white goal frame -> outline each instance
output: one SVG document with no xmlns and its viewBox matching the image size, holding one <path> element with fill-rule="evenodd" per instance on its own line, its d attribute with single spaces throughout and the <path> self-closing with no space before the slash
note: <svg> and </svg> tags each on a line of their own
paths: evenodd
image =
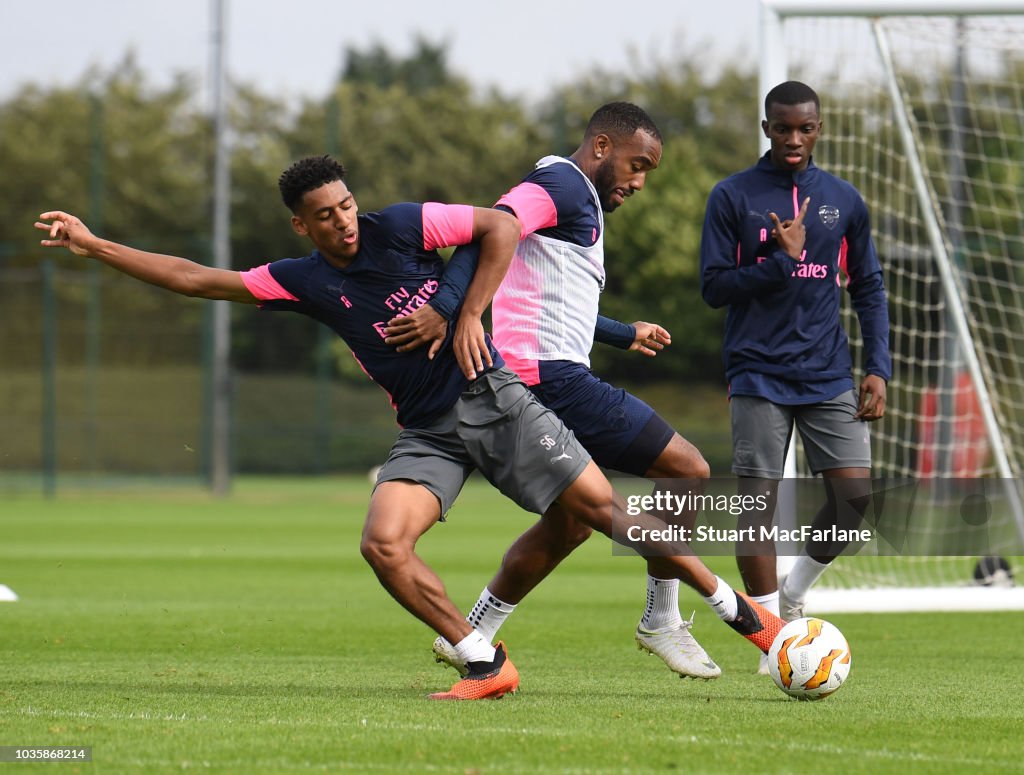
<svg viewBox="0 0 1024 775">
<path fill-rule="evenodd" d="M 784 36 L 784 21 L 794 17 L 854 17 L 870 21 L 877 53 L 894 107 L 894 118 L 907 159 L 920 207 L 920 213 L 936 258 L 937 270 L 962 357 L 977 396 L 996 470 L 1005 484 L 1006 497 L 1019 535 L 1024 541 L 1024 505 L 1015 484 L 1014 475 L 978 356 L 974 348 L 967 315 L 961 300 L 955 266 L 948 256 L 906 112 L 899 109 L 902 100 L 885 34 L 878 20 L 884 16 L 959 16 L 1024 15 L 1024 0 L 761 0 L 758 112 L 761 100 L 771 88 L 789 78 L 788 51 Z M 812 590 L 807 607 L 813 611 L 949 610 L 1024 609 L 1024 588 L 993 590 L 980 587 L 944 588 Z M 785 477 L 797 477 L 794 437 L 786 463 Z M 779 556 L 779 575 L 787 571 L 793 558 Z M 770 140 L 759 134 L 762 154 L 770 148 Z"/>
</svg>

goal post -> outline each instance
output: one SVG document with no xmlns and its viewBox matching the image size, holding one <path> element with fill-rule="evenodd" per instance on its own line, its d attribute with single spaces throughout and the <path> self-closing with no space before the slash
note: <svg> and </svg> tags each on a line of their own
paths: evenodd
<svg viewBox="0 0 1024 775">
<path fill-rule="evenodd" d="M 808 82 L 822 96 L 824 131 L 815 153 L 815 163 L 851 182 L 863 194 L 872 216 L 874 237 L 886 277 L 892 323 L 894 374 L 886 418 L 872 427 L 876 476 L 937 480 L 948 485 L 928 488 L 937 497 L 956 489 L 959 480 L 991 479 L 1000 492 L 998 513 L 993 514 L 991 554 L 1019 555 L 1024 538 L 1021 480 L 1024 475 L 1024 135 L 1024 3 L 1020 0 L 762 0 L 759 100 L 776 84 L 791 78 Z M 944 587 L 935 597 L 951 598 L 948 587 L 970 585 L 976 557 L 859 557 L 839 559 L 824 584 L 851 588 Z M 843 315 L 858 365 L 860 344 L 856 319 L 846 304 Z M 793 454 L 787 474 L 800 475 L 798 444 L 790 444 Z M 920 531 L 939 529 L 930 520 L 928 504 L 920 515 Z"/>
</svg>

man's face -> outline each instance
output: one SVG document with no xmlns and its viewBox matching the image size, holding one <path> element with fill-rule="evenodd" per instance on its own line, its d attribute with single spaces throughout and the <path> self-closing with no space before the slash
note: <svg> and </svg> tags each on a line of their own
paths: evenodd
<svg viewBox="0 0 1024 775">
<path fill-rule="evenodd" d="M 359 248 L 358 208 L 354 197 L 341 180 L 327 183 L 305 194 L 292 218 L 293 229 L 300 235 L 309 237 L 314 246 L 327 258 L 345 265 L 355 258 Z"/>
<path fill-rule="evenodd" d="M 771 104 L 766 118 L 762 123 L 762 128 L 771 145 L 770 156 L 772 162 L 777 168 L 793 172 L 800 171 L 807 167 L 815 144 L 819 136 L 822 124 L 814 101 L 793 105 Z"/>
<path fill-rule="evenodd" d="M 611 212 L 617 208 L 630 196 L 644 187 L 647 173 L 657 167 L 660 162 L 662 154 L 662 143 L 643 130 L 637 130 L 632 137 L 613 143 L 609 138 L 603 145 L 599 140 L 597 145 L 603 158 L 595 173 L 593 182 L 599 196 L 602 208 L 606 212 Z"/>
</svg>

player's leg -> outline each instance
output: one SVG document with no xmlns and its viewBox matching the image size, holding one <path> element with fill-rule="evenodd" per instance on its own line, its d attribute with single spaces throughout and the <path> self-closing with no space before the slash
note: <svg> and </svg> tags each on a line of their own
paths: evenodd
<svg viewBox="0 0 1024 775">
<path fill-rule="evenodd" d="M 871 497 L 871 468 L 849 467 L 821 471 L 825 492 L 825 502 L 811 523 L 812 537 L 798 556 L 780 589 L 780 604 L 782 615 L 787 621 L 803 617 L 807 594 L 834 561 L 850 545 L 847 540 L 815 539 L 815 535 L 829 535 L 829 528 L 834 526 L 843 532 L 859 529 Z"/>
<path fill-rule="evenodd" d="M 559 563 L 592 534 L 592 529 L 578 522 L 557 503 L 553 503 L 539 520 L 516 539 L 503 556 L 501 565 L 497 573 L 482 591 L 466 618 L 472 627 L 493 643 L 500 628 L 522 599 L 554 569 Z M 440 635 L 433 644 L 433 651 L 437 662 L 453 667 L 464 676 L 467 667 L 449 641 Z"/>
<path fill-rule="evenodd" d="M 682 437 L 646 403 L 626 391 L 601 380 L 580 365 L 559 365 L 557 375 L 545 375 L 545 381 L 533 389 L 543 403 L 557 413 L 601 467 L 656 481 L 655 489 L 687 492 L 700 491 L 710 472 L 708 465 L 696 447 Z M 678 599 L 679 582 L 675 568 L 661 557 L 651 556 L 647 561 L 645 606 L 634 634 L 640 648 L 658 655 L 678 674 L 711 677 L 718 674 L 718 669 L 695 640 L 690 630 L 692 619 L 684 620 L 680 613 Z M 668 524 L 692 528 L 696 512 L 684 513 L 654 513 Z"/>
<path fill-rule="evenodd" d="M 596 465 L 591 463 L 559 497 L 558 502 L 579 521 L 646 556 L 655 556 L 664 551 L 665 545 L 642 538 L 631 541 L 624 540 L 625 535 L 643 535 L 645 531 L 660 531 L 665 525 L 658 518 L 646 513 L 630 514 L 622 497 L 615 491 Z M 745 596 L 735 592 L 729 584 L 715 574 L 683 544 L 676 544 L 673 549 L 677 554 L 662 558 L 675 576 L 697 591 L 720 618 L 766 653 L 783 623 L 777 616 Z M 630 528 L 637 528 L 632 534 Z"/>
<path fill-rule="evenodd" d="M 746 592 L 771 610 L 777 609 L 777 591 L 778 585 L 776 548 L 774 542 L 761 540 L 762 529 L 770 527 L 777 504 L 779 481 L 773 478 L 739 477 L 737 483 L 737 494 L 751 498 L 763 497 L 766 508 L 757 510 L 751 509 L 740 515 L 736 523 L 741 535 L 753 535 L 754 539 L 737 541 L 736 558 Z"/>
<path fill-rule="evenodd" d="M 496 599 L 515 606 L 563 560 L 593 533 L 591 528 L 578 522 L 556 502 L 546 510 L 544 516 L 520 536 L 505 553 L 500 570 L 488 585 L 489 590 Z M 475 617 L 471 611 L 470 621 Z"/>
<path fill-rule="evenodd" d="M 705 482 L 710 476 L 710 467 L 696 447 L 677 433 L 659 416 L 654 414 L 651 420 L 633 443 L 631 453 L 617 463 L 615 469 L 643 476 L 655 482 L 655 491 L 667 489 L 680 495 L 702 492 Z M 696 517 L 696 510 L 688 510 L 682 513 L 652 511 L 651 513 L 670 524 L 682 526 L 692 531 Z M 648 562 L 648 575 L 656 580 L 669 580 L 674 578 L 672 565 L 660 557 L 649 557 Z M 640 623 L 646 626 L 661 627 L 670 622 L 654 620 L 645 617 Z M 642 461 L 630 470 L 629 459 Z M 667 436 L 667 441 L 661 446 L 661 440 Z M 648 591 L 649 597 L 652 592 L 650 584 Z M 676 619 L 678 619 L 678 606 L 676 606 Z"/>
<path fill-rule="evenodd" d="M 694 616 L 684 619 L 679 610 L 679 582 L 672 564 L 664 557 L 647 557 L 647 593 L 645 607 L 634 633 L 638 648 L 662 659 L 670 669 L 682 676 L 716 678 L 722 672 L 692 634 Z M 710 477 L 710 468 L 698 449 L 674 430 L 656 413 L 633 442 L 633 454 L 626 457 L 644 464 L 643 475 L 655 482 L 655 491 L 666 490 L 679 496 L 702 492 L 705 480 Z M 677 525 L 692 532 L 696 519 L 696 509 L 680 513 L 653 513 L 668 524 Z M 620 460 L 619 469 L 629 464 Z M 662 440 L 667 435 L 669 440 L 662 445 Z"/>
<path fill-rule="evenodd" d="M 544 514 L 555 501 L 577 521 L 639 551 L 645 556 L 656 556 L 664 552 L 666 546 L 642 537 L 638 542 L 626 540 L 630 526 L 649 531 L 648 535 L 663 531 L 664 523 L 643 512 L 635 516 L 627 513 L 625 501 L 614 490 L 582 445 L 557 417 L 530 394 L 522 395 L 523 384 L 504 368 L 487 374 L 474 383 L 477 393 L 465 394 L 458 404 L 460 435 L 474 464 L 497 488 L 528 510 Z M 735 594 L 725 581 L 715 576 L 683 545 L 672 548 L 680 555 L 670 559 L 676 576 L 700 592 L 719 616 L 766 652 L 782 623 L 769 612 Z"/>
<path fill-rule="evenodd" d="M 590 528 L 578 522 L 556 503 L 552 503 L 539 520 L 516 539 L 506 552 L 496 574 L 481 592 L 468 617 L 482 632 L 489 632 L 492 639 L 517 604 L 593 532 Z M 587 448 L 587 440 L 600 437 L 602 429 L 626 425 L 625 413 L 614 403 L 610 405 L 594 392 L 594 386 L 601 383 L 586 369 L 576 364 L 543 364 L 547 381 L 529 388 L 543 405 L 559 415 L 560 425 L 568 426 L 577 441 Z M 439 661 L 453 664 L 447 645 L 439 639 L 434 648 Z M 561 438 L 549 436 L 552 451 L 559 455 L 545 454 L 548 458 L 566 454 Z M 621 446 L 616 449 L 616 455 L 623 450 Z"/>
<path fill-rule="evenodd" d="M 643 401 L 596 378 L 591 372 L 575 364 L 561 364 L 557 374 L 547 374 L 544 383 L 531 388 L 545 406 L 553 410 L 600 465 L 639 476 L 664 477 L 670 487 L 694 488 L 693 480 L 704 480 L 710 473 L 706 462 L 694 446 L 681 437 Z M 590 535 L 590 528 L 580 524 L 556 504 L 510 547 L 497 574 L 480 594 L 469 615 L 472 624 L 492 638 L 514 608 L 553 569 Z M 635 636 L 641 648 L 657 654 L 678 674 L 711 677 L 718 669 L 690 633 L 692 619 L 683 621 L 678 609 L 678 581 L 669 565 L 656 556 L 648 560 L 647 603 Z M 442 638 L 433 646 L 439 661 L 457 666 Z M 688 517 L 672 515 L 672 522 L 687 521 Z"/>
<path fill-rule="evenodd" d="M 403 430 L 378 476 L 361 542 L 361 551 L 382 584 L 401 605 L 453 644 L 452 649 L 469 675 L 448 692 L 432 695 L 432 699 L 471 699 L 498 698 L 518 688 L 518 673 L 509 659 L 502 643 L 495 646 L 468 623 L 448 596 L 439 577 L 415 552 L 418 538 L 447 513 L 473 467 L 458 436 L 455 414 L 450 413 L 427 429 Z"/>
<path fill-rule="evenodd" d="M 643 475 L 649 479 L 669 479 L 702 480 L 709 478 L 711 473 L 709 465 L 695 446 L 673 430 L 668 441 L 654 460 L 647 467 Z"/>
<path fill-rule="evenodd" d="M 749 510 L 738 517 L 738 529 L 753 528 L 755 540 L 742 540 L 736 544 L 736 560 L 746 592 L 754 600 L 775 615 L 780 613 L 775 542 L 762 540 L 761 528 L 770 526 L 776 509 L 779 481 L 782 477 L 793 421 L 791 409 L 759 397 L 733 396 L 730 401 L 733 453 L 732 472 L 738 476 L 737 490 L 739 495 L 755 497 L 767 493 L 768 508 L 761 510 Z M 767 674 L 768 661 L 763 655 L 758 664 L 758 673 Z"/>
<path fill-rule="evenodd" d="M 655 491 L 666 490 L 679 495 L 702 491 L 704 482 L 710 475 L 710 468 L 698 449 L 678 433 L 646 403 L 621 388 L 617 388 L 584 371 L 577 380 L 582 385 L 579 398 L 570 406 L 562 406 L 556 411 L 602 467 L 655 481 Z M 662 633 L 685 630 L 678 604 L 678 580 L 671 565 L 659 557 L 648 557 L 647 596 L 638 631 Z M 696 516 L 695 510 L 682 513 L 651 511 L 666 523 L 692 530 Z M 671 654 L 659 648 L 656 652 L 673 668 Z M 687 631 L 686 641 L 692 640 Z"/>
<path fill-rule="evenodd" d="M 721 619 L 763 651 L 767 651 L 783 623 L 774 614 L 742 595 L 736 593 L 727 582 L 714 574 L 683 545 L 679 547 L 680 555 L 660 559 L 676 579 L 680 579 L 696 590 Z M 628 515 L 625 502 L 613 489 L 596 464 L 591 462 L 558 497 L 559 509 L 547 509 L 540 520 L 560 519 L 566 512 L 577 521 L 614 538 L 627 535 L 629 525 L 659 531 L 665 524 L 649 514 Z M 460 667 L 444 641 L 434 644 L 439 660 Z M 713 662 L 702 670 L 695 669 L 689 676 L 713 678 L 719 672 Z M 632 548 L 653 555 L 664 549 L 658 545 L 638 546 L 631 544 Z"/>
<path fill-rule="evenodd" d="M 762 536 L 761 527 L 769 527 L 774 516 L 779 482 L 782 478 L 785 458 L 787 454 L 793 421 L 792 408 L 774 403 L 766 399 L 750 396 L 733 396 L 730 401 L 733 448 L 732 471 L 738 478 L 738 495 L 758 495 L 769 493 L 768 508 L 756 511 L 752 510 L 741 515 L 738 522 L 740 528 L 753 527 L 755 536 Z M 770 541 L 742 541 L 736 548 L 736 559 L 747 593 L 771 610 L 778 613 L 775 545 Z"/>
<path fill-rule="evenodd" d="M 486 587 L 470 615 L 493 635 L 518 601 L 592 531 L 553 507 L 559 493 L 590 464 L 590 456 L 552 412 L 543 407 L 515 374 L 505 367 L 486 373 L 472 383 L 455 407 L 460 442 L 467 457 L 491 483 L 525 509 L 537 513 L 552 510 L 551 520 L 535 525 L 506 552 L 503 565 L 524 580 L 518 588 L 505 588 L 499 581 L 491 584 L 512 599 L 502 600 Z M 432 646 L 437 660 L 455 666 L 464 676 L 466 667 L 447 638 L 439 637 Z M 464 682 L 458 682 L 452 691 L 456 693 Z"/>
<path fill-rule="evenodd" d="M 812 537 L 805 548 L 806 554 L 820 563 L 830 564 L 849 547 L 850 542 L 842 537 L 832 538 L 828 527 L 836 526 L 838 536 L 848 535 L 860 527 L 871 499 L 872 480 L 870 467 L 845 467 L 821 471 L 827 501 L 812 523 Z"/>
<path fill-rule="evenodd" d="M 856 393 L 850 392 L 830 400 L 800 408 L 797 418 L 797 424 L 812 472 L 822 474 L 825 487 L 826 502 L 814 518 L 812 529 L 824 531 L 833 525 L 844 531 L 859 528 L 871 496 L 871 456 L 868 423 L 855 417 L 857 405 Z M 847 545 L 844 541 L 811 541 L 804 547 L 783 583 L 780 594 L 783 618 L 798 618 L 803 616 L 807 593 Z"/>
<path fill-rule="evenodd" d="M 383 586 L 404 608 L 453 643 L 458 643 L 471 632 L 472 628 L 448 597 L 441 579 L 415 552 L 417 540 L 441 517 L 438 500 L 425 486 L 409 481 L 384 481 L 375 488 L 362 534 L 360 550 Z M 493 650 L 489 649 L 481 656 L 493 658 Z"/>
</svg>

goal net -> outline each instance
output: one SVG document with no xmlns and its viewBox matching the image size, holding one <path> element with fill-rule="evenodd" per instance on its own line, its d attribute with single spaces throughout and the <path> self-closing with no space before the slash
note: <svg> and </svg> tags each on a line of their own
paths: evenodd
<svg viewBox="0 0 1024 775">
<path fill-rule="evenodd" d="M 815 151 L 815 164 L 855 184 L 867 202 L 889 296 L 894 377 L 888 389 L 887 417 L 872 426 L 874 476 L 925 483 L 906 528 L 917 533 L 913 555 L 870 556 L 871 552 L 837 560 L 822 586 L 858 590 L 856 597 L 865 608 L 896 600 L 893 587 L 944 588 L 932 602 L 959 600 L 961 586 L 977 606 L 975 571 L 982 556 L 1004 557 L 1011 569 L 982 576 L 998 585 L 1014 574 L 1021 580 L 1020 554 L 1024 529 L 1021 482 L 1024 471 L 1024 33 L 1024 2 L 797 2 L 763 0 L 761 97 L 774 84 L 790 78 L 807 82 L 821 97 L 824 129 Z M 927 548 L 948 546 L 947 532 L 966 493 L 977 493 L 980 485 L 991 504 L 978 527 L 985 538 L 954 556 L 938 556 Z M 861 364 L 859 329 L 847 299 L 844 314 L 856 364 Z M 797 446 L 794 457 L 800 465 L 804 456 Z M 877 599 L 860 590 L 881 590 Z M 991 559 L 980 567 L 999 567 Z"/>
</svg>

